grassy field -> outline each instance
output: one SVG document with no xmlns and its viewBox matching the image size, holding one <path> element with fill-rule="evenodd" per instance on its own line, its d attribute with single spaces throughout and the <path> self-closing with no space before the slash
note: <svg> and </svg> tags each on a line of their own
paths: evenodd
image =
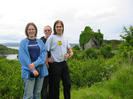
<svg viewBox="0 0 133 99">
<path fill-rule="evenodd" d="M 127 66 L 122 66 L 119 70 L 112 75 L 110 80 L 96 83 L 92 86 L 90 88 L 86 87 L 82 88 L 74 89 L 71 90 L 71 99 L 133 99 L 133 93 L 132 95 L 133 89 L 133 83 L 132 85 L 133 79 L 132 80 L 133 76 L 133 67 L 131 66 L 129 66 L 125 65 Z M 61 90 L 61 93 L 60 98 L 63 99 L 64 99 L 63 97 L 63 93 Z"/>
</svg>

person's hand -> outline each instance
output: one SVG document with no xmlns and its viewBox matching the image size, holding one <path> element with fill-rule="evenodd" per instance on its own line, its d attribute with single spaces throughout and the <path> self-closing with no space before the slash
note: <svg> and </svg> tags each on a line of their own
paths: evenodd
<svg viewBox="0 0 133 99">
<path fill-rule="evenodd" d="M 70 59 L 73 55 L 73 52 L 69 53 L 69 57 Z"/>
<path fill-rule="evenodd" d="M 33 63 L 29 65 L 29 67 L 32 71 L 35 67 L 35 66 Z"/>
<path fill-rule="evenodd" d="M 48 59 L 47 60 L 45 63 L 47 67 L 48 68 L 49 68 Z"/>
<path fill-rule="evenodd" d="M 49 68 L 49 64 L 47 62 L 46 64 L 47 68 Z"/>
<path fill-rule="evenodd" d="M 64 56 L 65 59 L 68 59 L 69 58 L 69 54 L 67 52 Z"/>
<path fill-rule="evenodd" d="M 33 73 L 36 78 L 39 74 L 37 70 L 36 69 Z"/>
<path fill-rule="evenodd" d="M 48 62 L 51 63 L 55 62 L 54 61 L 54 59 L 52 58 L 48 58 Z"/>
</svg>

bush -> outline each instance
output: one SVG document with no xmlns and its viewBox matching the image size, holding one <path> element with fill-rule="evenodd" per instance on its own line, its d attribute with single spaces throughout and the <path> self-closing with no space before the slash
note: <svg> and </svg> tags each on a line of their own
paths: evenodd
<svg viewBox="0 0 133 99">
<path fill-rule="evenodd" d="M 89 48 L 87 49 L 83 52 L 83 56 L 84 55 L 89 58 L 98 58 L 99 52 L 97 49 L 93 48 Z"/>
<path fill-rule="evenodd" d="M 101 82 L 95 83 L 92 87 L 88 89 L 88 95 L 85 96 L 88 97 L 84 99 L 133 99 L 133 93 L 132 95 L 133 89 L 133 83 L 132 85 L 133 79 L 132 80 L 133 76 L 133 67 L 128 65 L 128 64 L 125 66 L 121 66 L 118 71 L 117 71 L 114 73 L 113 74 L 111 77 L 111 79 L 105 82 Z"/>
<path fill-rule="evenodd" d="M 80 47 L 77 45 L 76 45 L 71 49 L 76 50 L 80 50 Z"/>
<path fill-rule="evenodd" d="M 111 58 L 113 56 L 112 49 L 112 45 L 110 44 L 106 45 L 105 45 L 100 48 L 100 51 L 101 55 L 102 55 L 106 58 Z"/>
<path fill-rule="evenodd" d="M 98 58 L 98 57 L 100 54 L 99 50 L 98 50 L 94 48 L 87 48 L 87 49 L 83 51 L 80 53 L 79 52 L 76 59 L 82 59 L 89 58 L 94 59 Z"/>
<path fill-rule="evenodd" d="M 124 43 L 120 45 L 118 49 L 118 54 L 117 55 L 119 58 L 120 56 L 123 61 L 123 63 L 129 63 L 129 64 L 133 63 L 133 47 L 129 45 L 128 47 L 126 43 Z"/>
<path fill-rule="evenodd" d="M 132 95 L 133 89 L 133 83 L 132 85 L 133 79 L 132 80 L 133 76 L 133 67 L 127 66 L 125 67 L 123 67 L 118 71 L 113 75 L 115 76 L 112 76 L 112 81 L 109 81 L 106 86 L 107 86 L 112 93 L 117 96 L 120 96 L 121 98 L 122 99 L 133 99 L 133 93 Z"/>
<path fill-rule="evenodd" d="M 68 65 L 70 68 L 70 73 L 72 85 L 76 86 L 77 87 L 89 86 L 89 87 L 95 83 L 98 82 L 109 79 L 112 73 L 117 70 L 117 66 L 116 61 L 114 64 L 115 59 L 113 60 L 106 60 L 102 57 L 101 57 L 97 59 L 89 59 L 91 58 L 79 60 L 75 59 L 72 59 L 68 60 Z"/>
<path fill-rule="evenodd" d="M 13 60 L 9 60 L 3 59 L 4 60 L 0 60 L 0 97 L 3 99 L 11 98 L 12 97 L 13 99 L 17 99 L 21 97 L 23 94 L 23 87 L 21 77 L 21 67 L 18 61 Z"/>
<path fill-rule="evenodd" d="M 127 43 L 131 46 L 133 46 L 133 26 L 130 26 L 128 30 L 125 26 L 123 29 L 124 29 L 124 33 L 126 34 L 122 35 L 121 34 L 122 39 L 124 39 L 126 43 Z"/>
</svg>

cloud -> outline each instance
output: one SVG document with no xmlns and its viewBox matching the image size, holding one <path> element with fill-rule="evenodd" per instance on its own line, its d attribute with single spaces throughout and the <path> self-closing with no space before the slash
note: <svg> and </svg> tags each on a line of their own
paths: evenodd
<svg viewBox="0 0 133 99">
<path fill-rule="evenodd" d="M 91 28 L 95 31 L 96 31 L 100 28 L 105 37 L 103 38 L 108 39 L 120 39 L 119 35 L 122 31 L 124 25 L 125 26 L 132 25 L 133 21 L 133 19 L 132 21 L 133 16 L 132 12 L 133 6 L 132 7 L 133 1 L 131 0 L 83 0 L 66 0 L 51 0 L 47 1 L 41 0 L 34 0 L 36 1 L 30 0 L 20 0 L 22 1 L 16 0 L 5 0 L 0 3 L 0 40 L 10 40 L 19 41 L 24 38 L 25 38 L 24 31 L 25 27 L 28 22 L 34 22 L 37 26 L 39 31 L 38 32 L 38 38 L 39 38 L 44 35 L 43 32 L 43 28 L 45 25 L 49 25 L 53 27 L 54 22 L 58 19 L 62 20 L 64 22 L 65 26 L 65 30 L 64 34 L 68 39 L 70 42 L 74 42 L 78 43 L 79 41 L 79 37 L 80 33 L 84 30 L 85 26 L 91 26 Z"/>
<path fill-rule="evenodd" d="M 0 20 L 5 16 L 1 14 L 0 14 Z"/>
</svg>

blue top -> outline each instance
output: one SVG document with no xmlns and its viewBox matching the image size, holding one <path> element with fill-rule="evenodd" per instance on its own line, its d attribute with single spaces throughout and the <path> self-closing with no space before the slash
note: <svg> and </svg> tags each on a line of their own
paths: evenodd
<svg viewBox="0 0 133 99">
<path fill-rule="evenodd" d="M 28 49 L 29 40 L 26 38 L 27 39 L 23 39 L 20 43 L 19 50 L 19 60 L 21 65 L 22 73 L 21 71 L 22 75 L 22 78 L 34 79 L 36 78 L 31 78 L 30 75 L 31 72 L 35 71 L 35 68 L 34 70 L 30 70 L 29 67 L 30 64 L 32 64 L 32 62 L 30 56 Z M 46 51 L 45 46 L 42 40 L 38 39 L 36 39 L 38 45 L 40 49 L 40 55 L 37 59 L 37 60 L 33 62 L 33 63 L 36 67 L 40 66 L 41 67 L 40 76 L 42 78 L 43 78 L 48 75 L 48 71 L 45 63 L 46 59 L 46 55 L 47 55 Z"/>
<path fill-rule="evenodd" d="M 37 59 L 40 55 L 40 49 L 37 43 L 36 39 L 34 40 L 29 39 L 28 47 L 29 55 L 30 53 L 31 62 L 33 62 L 37 60 Z"/>
</svg>

